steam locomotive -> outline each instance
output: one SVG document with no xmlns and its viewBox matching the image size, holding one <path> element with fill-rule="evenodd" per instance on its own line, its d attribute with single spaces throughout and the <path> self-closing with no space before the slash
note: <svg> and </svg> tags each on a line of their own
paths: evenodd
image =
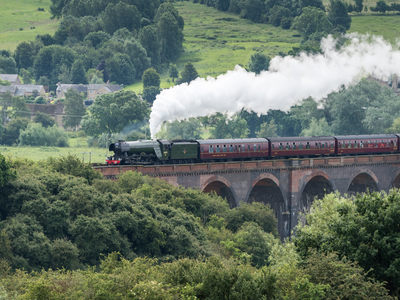
<svg viewBox="0 0 400 300">
<path fill-rule="evenodd" d="M 278 137 L 262 138 L 228 139 L 188 140 L 155 140 L 121 141 L 110 144 L 109 150 L 115 153 L 105 161 L 108 165 L 145 164 L 163 164 L 192 163 L 214 161 L 226 161 L 285 158 L 345 155 L 395 153 L 400 151 L 400 134 L 376 134 L 371 135 L 324 136 L 314 137 Z"/>
</svg>

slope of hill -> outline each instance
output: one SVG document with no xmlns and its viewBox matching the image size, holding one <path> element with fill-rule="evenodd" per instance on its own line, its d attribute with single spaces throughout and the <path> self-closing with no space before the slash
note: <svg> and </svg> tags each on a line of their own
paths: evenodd
<svg viewBox="0 0 400 300">
<path fill-rule="evenodd" d="M 34 40 L 37 35 L 46 33 L 53 34 L 56 30 L 58 21 L 50 19 L 49 7 L 51 2 L 50 0 L 16 0 L 14 1 L 0 0 L 0 49 L 14 50 L 20 42 L 25 41 Z"/>
</svg>

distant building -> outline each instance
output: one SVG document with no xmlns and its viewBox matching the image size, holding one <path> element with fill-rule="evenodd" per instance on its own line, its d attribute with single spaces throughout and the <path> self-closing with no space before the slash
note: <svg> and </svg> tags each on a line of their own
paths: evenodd
<svg viewBox="0 0 400 300">
<path fill-rule="evenodd" d="M 94 100 L 97 96 L 114 92 L 121 90 L 123 88 L 119 85 L 111 84 L 86 84 L 88 85 L 80 84 L 62 84 L 57 84 L 56 94 L 57 98 L 65 98 L 65 94 L 68 90 L 72 89 L 84 94 L 86 98 L 90 100 Z"/>
<path fill-rule="evenodd" d="M 18 74 L 0 74 L 0 78 L 1 80 L 10 82 L 10 84 L 21 84 L 21 82 L 19 78 Z"/>
<path fill-rule="evenodd" d="M 10 93 L 13 96 L 26 96 L 24 97 L 33 96 L 46 96 L 46 93 L 43 85 L 34 85 L 30 84 L 26 85 L 18 84 L 19 85 L 1 86 L 0 87 L 0 94 Z"/>
</svg>

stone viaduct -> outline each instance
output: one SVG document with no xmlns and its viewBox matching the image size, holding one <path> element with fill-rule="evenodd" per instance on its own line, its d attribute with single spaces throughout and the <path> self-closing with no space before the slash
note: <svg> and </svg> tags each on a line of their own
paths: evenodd
<svg viewBox="0 0 400 300">
<path fill-rule="evenodd" d="M 99 166 L 95 167 L 107 178 L 113 179 L 120 174 L 129 170 L 141 172 L 146 175 L 160 178 L 176 186 L 181 186 L 199 189 L 205 192 L 214 192 L 226 199 L 231 207 L 239 206 L 241 202 L 250 202 L 257 201 L 269 204 L 274 211 L 278 220 L 278 230 L 282 238 L 290 236 L 292 230 L 298 222 L 300 213 L 308 210 L 313 199 L 322 197 L 326 193 L 337 191 L 342 194 L 354 194 L 360 192 L 379 190 L 387 191 L 393 187 L 400 188 L 400 154 L 391 154 L 389 155 L 378 155 L 287 159 L 227 162 L 214 162 L 194 164 L 135 166 Z"/>
</svg>

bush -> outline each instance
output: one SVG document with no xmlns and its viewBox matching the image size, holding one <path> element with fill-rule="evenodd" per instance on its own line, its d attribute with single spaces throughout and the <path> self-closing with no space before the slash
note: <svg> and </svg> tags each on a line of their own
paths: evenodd
<svg viewBox="0 0 400 300">
<path fill-rule="evenodd" d="M 68 138 L 66 133 L 62 130 L 55 126 L 46 128 L 41 125 L 42 124 L 36 123 L 30 123 L 26 129 L 20 132 L 19 141 L 19 145 L 42 146 L 47 146 L 68 147 Z"/>
</svg>

